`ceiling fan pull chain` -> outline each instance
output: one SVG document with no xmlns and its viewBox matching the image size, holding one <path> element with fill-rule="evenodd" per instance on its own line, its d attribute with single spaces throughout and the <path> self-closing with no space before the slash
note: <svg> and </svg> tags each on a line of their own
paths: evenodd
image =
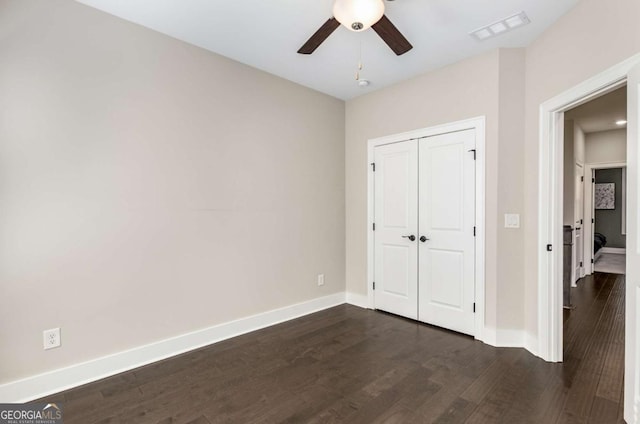
<svg viewBox="0 0 640 424">
<path fill-rule="evenodd" d="M 360 72 L 363 68 L 362 61 L 362 39 L 360 35 L 359 39 L 358 58 L 358 65 L 357 70 L 355 74 L 356 78 L 355 77 L 356 81 L 360 81 Z"/>
</svg>

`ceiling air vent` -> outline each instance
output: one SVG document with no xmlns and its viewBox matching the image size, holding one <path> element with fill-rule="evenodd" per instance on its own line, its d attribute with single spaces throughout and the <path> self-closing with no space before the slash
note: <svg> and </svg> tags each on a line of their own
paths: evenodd
<svg viewBox="0 0 640 424">
<path fill-rule="evenodd" d="M 514 15 L 513 15 L 491 24 L 475 30 L 468 34 L 480 42 L 502 34 L 522 26 L 529 24 L 531 21 L 524 11 Z"/>
</svg>

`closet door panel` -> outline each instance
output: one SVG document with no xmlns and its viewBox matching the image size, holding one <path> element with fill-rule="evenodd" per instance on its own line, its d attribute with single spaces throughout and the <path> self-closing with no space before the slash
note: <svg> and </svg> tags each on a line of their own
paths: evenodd
<svg viewBox="0 0 640 424">
<path fill-rule="evenodd" d="M 421 139 L 419 143 L 419 222 L 420 234 L 419 259 L 419 320 L 466 334 L 474 335 L 475 263 L 475 242 L 474 238 L 475 214 L 475 163 L 474 159 L 475 137 L 474 129 Z"/>
<path fill-rule="evenodd" d="M 376 308 L 417 320 L 417 274 L 418 178 L 417 140 L 403 142 L 375 147 L 375 159 L 374 190 L 375 194 L 374 211 L 375 218 L 374 245 L 375 265 L 374 274 L 375 284 L 374 299 Z"/>
</svg>

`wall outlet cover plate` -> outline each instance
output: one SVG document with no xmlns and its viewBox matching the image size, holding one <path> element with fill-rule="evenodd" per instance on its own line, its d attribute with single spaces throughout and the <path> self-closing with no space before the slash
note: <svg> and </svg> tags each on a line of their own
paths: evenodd
<svg viewBox="0 0 640 424">
<path fill-rule="evenodd" d="M 61 346 L 60 328 L 56 328 L 43 331 L 43 341 L 44 349 L 46 350 L 56 348 Z"/>
</svg>

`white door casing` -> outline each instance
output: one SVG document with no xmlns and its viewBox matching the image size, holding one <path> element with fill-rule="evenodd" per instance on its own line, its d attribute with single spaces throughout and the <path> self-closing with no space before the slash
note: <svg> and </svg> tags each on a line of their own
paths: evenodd
<svg viewBox="0 0 640 424">
<path fill-rule="evenodd" d="M 585 192 L 584 201 L 584 213 L 585 219 L 583 229 L 583 248 L 585 263 L 585 275 L 591 275 L 594 271 L 594 246 L 595 224 L 594 194 L 595 170 L 591 165 L 586 165 L 585 178 L 586 179 L 584 187 Z"/>
<path fill-rule="evenodd" d="M 582 164 L 576 162 L 575 166 L 574 177 L 575 181 L 574 192 L 574 238 L 573 243 L 574 257 L 572 286 L 576 287 L 576 281 L 584 276 L 584 242 L 583 244 L 584 226 L 584 168 Z"/>
<path fill-rule="evenodd" d="M 475 131 L 471 129 L 421 139 L 419 143 L 419 223 L 420 241 L 418 250 L 419 258 L 419 297 L 418 320 L 470 335 L 475 334 L 474 321 L 475 284 L 474 279 L 475 173 Z"/>
<path fill-rule="evenodd" d="M 630 423 L 640 423 L 640 347 L 637 332 L 640 326 L 637 308 L 640 301 L 640 224 L 639 203 L 640 177 L 638 170 L 639 161 L 640 131 L 640 64 L 636 64 L 628 73 L 627 82 L 627 201 L 626 207 L 627 225 L 626 271 L 625 340 L 625 376 L 624 399 L 624 418 Z"/>
<path fill-rule="evenodd" d="M 375 226 L 374 240 L 376 285 L 375 308 L 414 319 L 418 318 L 417 283 L 418 264 L 417 259 L 418 193 L 418 149 L 416 139 L 403 142 L 375 147 L 375 216 L 374 220 Z"/>
</svg>

